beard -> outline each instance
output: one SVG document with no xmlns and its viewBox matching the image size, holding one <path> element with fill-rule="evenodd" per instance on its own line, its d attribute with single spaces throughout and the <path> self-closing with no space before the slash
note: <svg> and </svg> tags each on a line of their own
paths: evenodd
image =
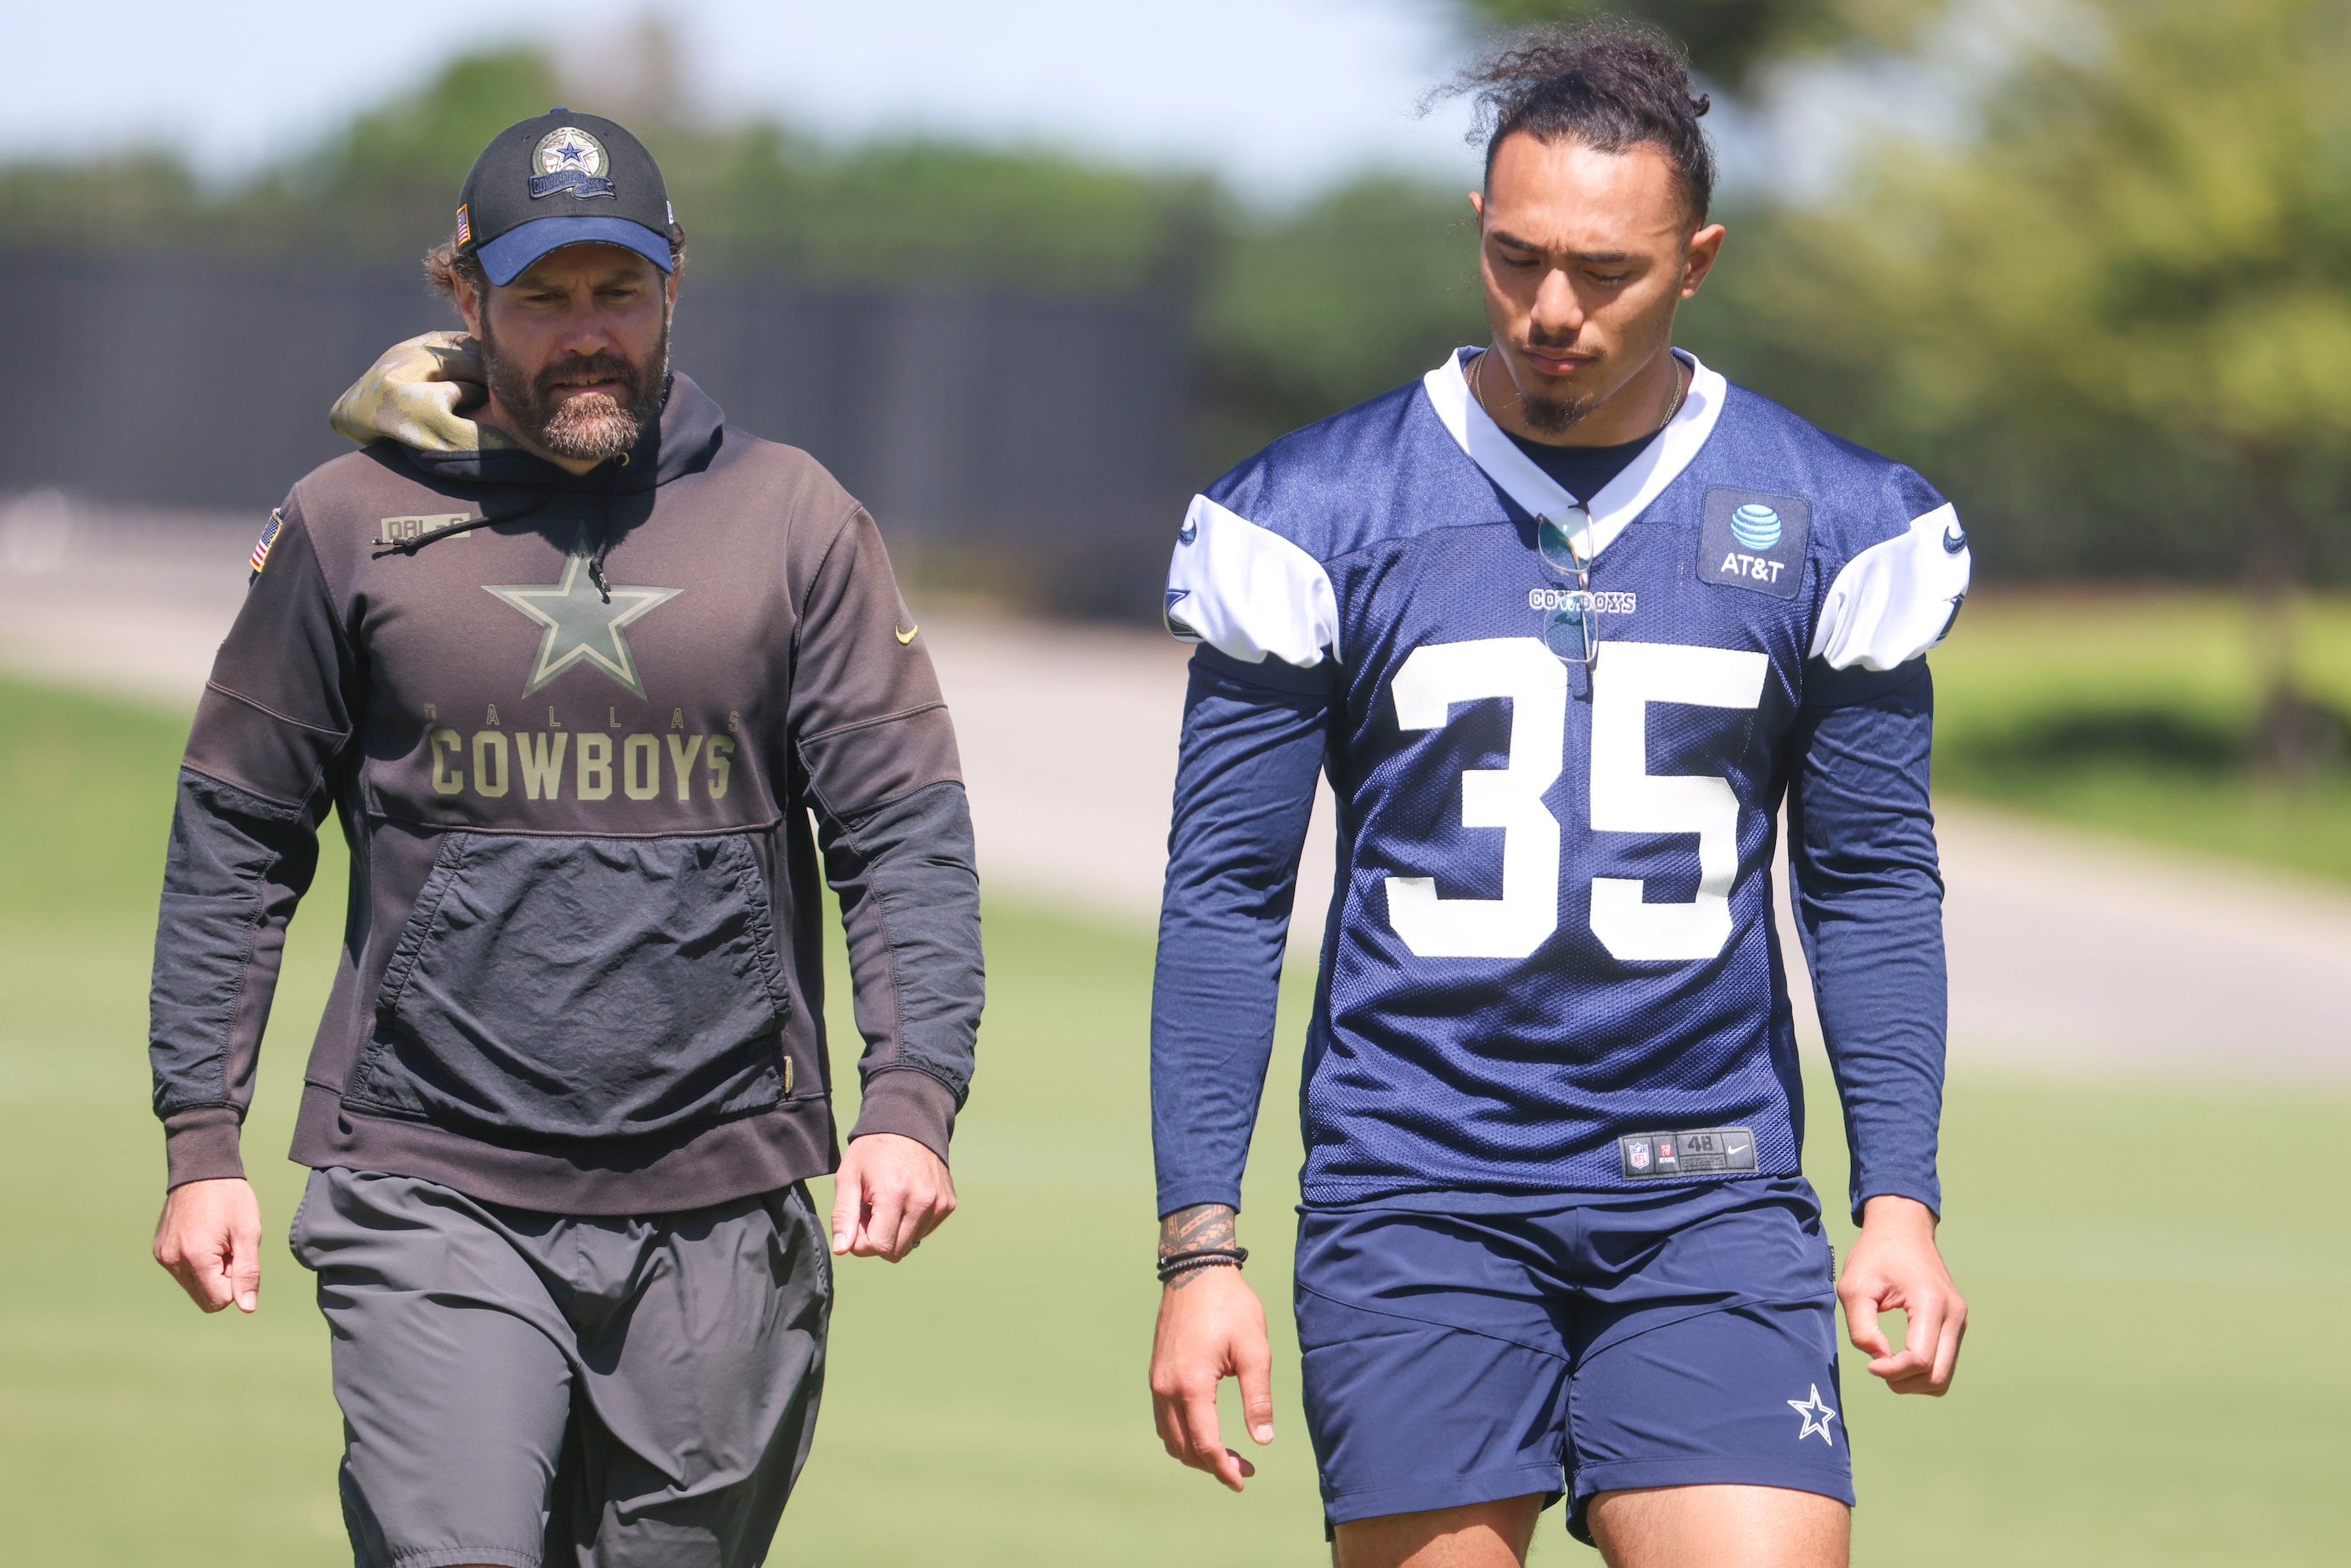
<svg viewBox="0 0 2351 1568">
<path fill-rule="evenodd" d="M 485 315 L 480 336 L 486 379 L 491 393 L 531 441 L 561 458 L 599 464 L 629 452 L 659 415 L 668 379 L 669 328 L 666 319 L 649 361 L 642 364 L 611 350 L 590 355 L 567 355 L 547 363 L 532 375 L 501 352 Z M 589 379 L 615 382 L 622 389 L 619 397 L 603 392 L 561 396 L 563 385 Z"/>
<path fill-rule="evenodd" d="M 1540 436 L 1557 436 L 1564 434 L 1589 414 L 1600 400 L 1589 395 L 1573 395 L 1563 398 L 1544 397 L 1520 390 L 1520 413 L 1528 426 Z M 1573 349 L 1573 335 L 1566 340 L 1554 342 L 1538 334 L 1531 334 L 1528 346 L 1533 350 L 1556 352 Z"/>
<path fill-rule="evenodd" d="M 1520 413 L 1529 427 L 1540 435 L 1553 436 L 1562 434 L 1583 420 L 1593 409 L 1595 400 L 1589 397 L 1555 399 L 1520 394 Z"/>
</svg>

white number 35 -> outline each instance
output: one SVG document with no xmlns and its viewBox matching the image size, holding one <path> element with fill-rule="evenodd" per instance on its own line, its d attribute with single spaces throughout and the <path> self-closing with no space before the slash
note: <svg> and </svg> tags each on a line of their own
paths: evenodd
<svg viewBox="0 0 2351 1568">
<path fill-rule="evenodd" d="M 1392 682 L 1399 725 L 1408 730 L 1441 728 L 1456 703 L 1509 697 L 1513 715 L 1506 768 L 1466 770 L 1462 778 L 1463 826 L 1503 828 L 1503 895 L 1497 900 L 1437 897 L 1433 878 L 1390 876 L 1386 883 L 1391 925 L 1416 956 L 1523 959 L 1552 935 L 1559 922 L 1562 832 L 1542 797 L 1562 772 L 1567 694 L 1565 665 L 1537 638 L 1506 638 L 1425 646 L 1410 654 Z M 1729 895 L 1737 867 L 1738 801 L 1727 779 L 1710 776 L 1652 776 L 1646 771 L 1646 706 L 1655 702 L 1752 711 L 1760 703 L 1769 664 L 1763 653 L 1659 643 L 1610 643 L 1593 664 L 1589 826 L 1595 831 L 1698 835 L 1701 877 L 1696 897 L 1686 903 L 1646 904 L 1639 879 L 1593 877 L 1591 886 L 1591 928 L 1612 956 L 1622 961 L 1688 961 L 1713 957 L 1731 934 Z"/>
</svg>

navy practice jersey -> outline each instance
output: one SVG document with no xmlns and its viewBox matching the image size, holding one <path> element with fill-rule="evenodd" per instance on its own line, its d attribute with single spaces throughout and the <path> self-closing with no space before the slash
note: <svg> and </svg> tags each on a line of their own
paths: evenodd
<svg viewBox="0 0 2351 1568">
<path fill-rule="evenodd" d="M 1466 1194 L 1542 1194 L 1797 1172 L 1802 1125 L 1799 1074 L 1769 879 L 1780 805 L 1787 800 L 1798 915 L 1855 1153 L 1854 1201 L 1891 1191 L 1940 1206 L 1934 1168 L 1945 1019 L 1940 891 L 1927 792 L 1931 697 L 1922 656 L 1948 631 L 1969 584 L 1968 545 L 1952 508 L 1912 471 L 1834 438 L 1698 364 L 1678 414 L 1584 509 L 1492 423 L 1468 390 L 1458 352 L 1417 382 L 1289 436 L 1238 467 L 1192 503 L 1175 549 L 1166 613 L 1176 635 L 1195 642 L 1154 998 L 1154 1112 L 1162 1213 L 1196 1202 L 1235 1203 L 1270 1050 L 1283 944 L 1317 772 L 1327 772 L 1338 804 L 1339 861 L 1303 1072 L 1304 1197 L 1313 1205 Z M 1572 528 L 1598 608 L 1599 646 L 1590 664 L 1558 612 L 1579 583 L 1538 549 L 1541 518 Z"/>
</svg>

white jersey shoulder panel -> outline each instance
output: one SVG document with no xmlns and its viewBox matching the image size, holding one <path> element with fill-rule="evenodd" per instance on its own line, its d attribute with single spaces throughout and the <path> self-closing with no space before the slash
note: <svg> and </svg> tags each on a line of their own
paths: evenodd
<svg viewBox="0 0 2351 1568">
<path fill-rule="evenodd" d="M 1169 630 L 1182 641 L 1206 643 L 1243 663 L 1259 664 L 1270 656 L 1298 668 L 1312 668 L 1329 653 L 1338 655 L 1339 621 L 1335 592 L 1323 567 L 1298 545 L 1203 497 L 1195 497 L 1187 513 L 1168 579 L 1166 617 Z"/>
<path fill-rule="evenodd" d="M 1928 651 L 1942 639 L 1970 586 L 1971 558 L 1954 507 L 1948 504 L 1914 519 L 1906 532 L 1859 553 L 1841 570 L 1827 591 L 1810 654 L 1836 669 L 1891 670 Z"/>
</svg>

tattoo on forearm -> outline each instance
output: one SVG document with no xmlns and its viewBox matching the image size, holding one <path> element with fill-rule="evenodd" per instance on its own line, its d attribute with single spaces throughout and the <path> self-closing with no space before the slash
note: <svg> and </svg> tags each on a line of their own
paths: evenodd
<svg viewBox="0 0 2351 1568">
<path fill-rule="evenodd" d="M 1231 1207 L 1219 1204 L 1203 1204 L 1175 1211 L 1163 1218 L 1158 1249 L 1160 1257 L 1205 1249 L 1230 1249 L 1237 1245 L 1237 1213 Z M 1176 1291 L 1186 1289 L 1212 1269 L 1193 1269 L 1170 1278 L 1165 1288 Z"/>
</svg>

